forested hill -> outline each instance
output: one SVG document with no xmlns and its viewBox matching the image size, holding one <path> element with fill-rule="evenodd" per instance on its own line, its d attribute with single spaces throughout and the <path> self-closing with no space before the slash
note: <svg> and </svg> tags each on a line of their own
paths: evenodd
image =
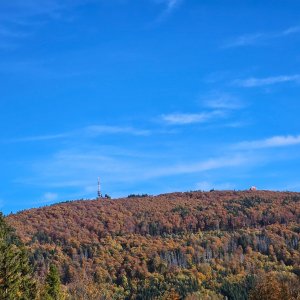
<svg viewBox="0 0 300 300">
<path fill-rule="evenodd" d="M 7 217 L 7 222 L 12 226 L 31 252 L 37 278 L 43 278 L 50 263 L 54 263 L 59 268 L 62 282 L 72 299 L 223 299 L 226 295 L 228 299 L 295 299 L 300 295 L 300 194 L 288 192 L 250 191 L 221 191 L 203 192 L 193 192 L 165 194 L 157 196 L 132 196 L 128 198 L 112 200 L 108 199 L 77 201 L 58 204 L 47 207 L 25 211 Z"/>
<path fill-rule="evenodd" d="M 292 222 L 299 222 L 300 206 L 300 194 L 287 192 L 253 191 L 236 192 L 232 191 L 194 192 L 164 194 L 157 196 L 132 196 L 128 198 L 112 200 L 104 199 L 67 202 L 46 207 L 24 211 L 8 218 L 10 224 L 17 229 L 18 235 L 26 242 L 30 242 L 34 236 L 44 233 L 51 241 L 89 243 L 99 242 L 104 236 L 111 235 L 138 234 L 155 236 L 159 235 L 201 231 L 220 230 L 230 231 L 245 228 L 260 228 L 272 224 L 280 224 L 285 226 Z"/>
</svg>

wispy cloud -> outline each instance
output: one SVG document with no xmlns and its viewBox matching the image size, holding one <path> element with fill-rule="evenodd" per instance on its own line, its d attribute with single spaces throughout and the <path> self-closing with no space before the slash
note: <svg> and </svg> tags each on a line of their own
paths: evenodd
<svg viewBox="0 0 300 300">
<path fill-rule="evenodd" d="M 85 128 L 84 130 L 87 134 L 91 135 L 95 135 L 110 134 L 128 134 L 142 136 L 148 135 L 152 132 L 149 130 L 142 130 L 135 128 L 131 127 L 113 126 L 97 125 L 93 125 L 95 126 L 90 126 Z"/>
<path fill-rule="evenodd" d="M 235 154 L 231 156 L 218 157 L 210 159 L 200 162 L 194 162 L 190 164 L 189 163 L 159 168 L 156 169 L 146 175 L 148 178 L 155 177 L 170 176 L 195 173 L 199 173 L 212 170 L 231 167 L 237 167 L 245 164 L 249 160 L 246 158 L 239 154 Z"/>
<path fill-rule="evenodd" d="M 300 135 L 292 136 L 294 135 L 289 135 L 285 136 L 275 136 L 273 137 L 260 140 L 251 141 L 247 141 L 236 144 L 236 148 L 243 149 L 251 150 L 252 149 L 258 149 L 269 148 L 282 147 L 291 146 L 300 144 Z"/>
<path fill-rule="evenodd" d="M 178 5 L 183 1 L 181 0 L 167 0 L 165 1 L 167 5 L 166 12 L 167 13 L 169 14 L 170 13 L 176 8 L 178 7 Z"/>
<path fill-rule="evenodd" d="M 297 74 L 293 75 L 286 75 L 270 77 L 260 78 L 256 78 L 254 77 L 246 79 L 238 79 L 233 81 L 232 84 L 238 86 L 249 88 L 253 87 L 257 87 L 271 85 L 282 83 L 294 82 L 295 83 L 300 83 L 300 74 Z"/>
<path fill-rule="evenodd" d="M 96 179 L 99 174 L 105 179 L 105 185 L 124 186 L 125 183 L 129 185 L 138 185 L 150 179 L 158 179 L 163 177 L 206 172 L 221 169 L 240 167 L 249 163 L 249 158 L 237 153 L 214 157 L 201 160 L 187 161 L 176 163 L 171 160 L 167 160 L 163 157 L 155 159 L 147 157 L 141 157 L 139 158 L 128 156 L 124 150 L 120 149 L 120 154 L 116 155 L 104 152 L 99 148 L 90 146 L 88 149 L 74 150 L 67 150 L 59 152 L 45 160 L 36 161 L 33 165 L 33 174 L 31 178 L 19 180 L 19 183 L 38 186 L 42 188 L 61 189 L 65 189 L 69 187 L 77 190 L 81 190 L 85 196 L 87 191 L 91 191 L 90 187 L 93 186 L 95 192 Z M 53 199 L 51 192 L 45 199 Z"/>
<path fill-rule="evenodd" d="M 218 92 L 212 92 L 208 94 L 200 97 L 200 105 L 203 107 L 204 111 L 196 113 L 183 113 L 179 112 L 167 114 L 162 114 L 161 118 L 163 122 L 169 125 L 184 125 L 200 123 L 207 123 L 215 121 L 228 117 L 236 110 L 242 109 L 244 107 L 244 103 L 239 99 L 230 94 L 226 93 Z"/>
<path fill-rule="evenodd" d="M 173 125 L 184 125 L 196 123 L 204 123 L 209 121 L 216 117 L 224 116 L 224 112 L 218 110 L 214 110 L 216 111 L 197 113 L 178 113 L 168 114 L 162 115 L 162 119 L 166 124 Z"/>
<path fill-rule="evenodd" d="M 50 134 L 31 136 L 27 136 L 18 138 L 14 138 L 5 142 L 15 143 L 20 142 L 40 142 L 45 141 L 62 139 L 79 138 L 94 138 L 101 135 L 121 135 L 123 134 L 141 136 L 146 136 L 151 134 L 151 130 L 146 130 L 138 129 L 133 127 L 121 126 L 99 125 L 91 125 L 93 126 L 88 126 L 81 129 L 76 130 L 68 132 L 61 133 L 55 134 Z"/>
<path fill-rule="evenodd" d="M 258 34 L 254 34 L 244 35 L 240 36 L 230 41 L 226 42 L 223 46 L 223 48 L 228 48 L 241 47 L 246 46 L 255 45 L 265 39 L 265 35 L 260 33 L 256 33 Z"/>
<path fill-rule="evenodd" d="M 170 16 L 179 6 L 183 1 L 184 0 L 154 0 L 155 3 L 164 5 L 164 8 L 160 15 L 155 19 L 154 24 L 160 23 Z"/>
<path fill-rule="evenodd" d="M 296 27 L 291 27 L 285 30 L 280 34 L 283 36 L 287 36 L 293 34 L 300 33 L 300 26 L 294 26 Z"/>
<path fill-rule="evenodd" d="M 21 142 L 36 142 L 43 141 L 60 139 L 64 138 L 69 137 L 69 134 L 54 134 L 52 135 L 44 135 L 30 136 L 18 138 L 12 139 L 11 138 L 8 142 L 14 143 Z"/>
<path fill-rule="evenodd" d="M 258 45 L 263 44 L 273 39 L 281 38 L 300 33 L 300 26 L 294 26 L 296 27 L 291 27 L 281 31 L 276 32 L 258 33 L 250 34 L 246 35 L 242 35 L 235 38 L 226 42 L 221 46 L 224 48 L 229 48 L 240 47 Z"/>
<path fill-rule="evenodd" d="M 13 1 L 9 1 L 1 2 L 0 5 L 1 11 L 0 15 L 0 19 L 8 20 L 12 21 L 16 20 L 19 24 L 23 19 L 30 17 L 41 16 L 56 17 L 58 12 L 61 12 L 65 10 L 68 10 L 77 6 L 86 4 L 94 0 L 67 0 L 63 1 L 55 0 L 46 0 L 42 1 L 36 0 L 25 0 L 27 1 L 19 0 L 15 0 Z"/>
<path fill-rule="evenodd" d="M 202 101 L 204 105 L 205 106 L 212 109 L 223 110 L 234 110 L 242 108 L 244 105 L 240 100 L 233 96 L 229 94 L 225 93 L 214 93 L 204 97 L 207 98 Z"/>
<path fill-rule="evenodd" d="M 45 0 L 41 1 L 37 0 L 28 0 L 24 1 L 20 0 L 16 0 L 12 1 L 0 1 L 0 49 L 9 50 L 17 48 L 21 45 L 23 40 L 28 37 L 33 35 L 37 30 L 39 28 L 50 20 L 59 18 L 63 14 L 67 12 L 71 12 L 73 8 L 77 7 L 77 6 L 86 4 L 96 0 L 67 0 L 63 1 L 55 0 Z"/>
</svg>

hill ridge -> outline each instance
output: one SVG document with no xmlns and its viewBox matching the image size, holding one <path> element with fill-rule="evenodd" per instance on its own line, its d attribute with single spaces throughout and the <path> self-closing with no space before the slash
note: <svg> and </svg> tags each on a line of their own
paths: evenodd
<svg viewBox="0 0 300 300">
<path fill-rule="evenodd" d="M 297 299 L 300 295 L 300 268 L 300 193 L 292 192 L 252 191 L 221 191 L 205 192 L 196 191 L 168 193 L 156 196 L 92 200 L 80 200 L 24 211 L 6 218 L 31 252 L 36 276 L 39 280 L 45 278 L 49 265 L 54 263 L 60 271 L 61 280 L 72 300 L 141 299 L 214 299 L 218 300 L 225 299 L 261 300 L 266 299 Z M 277 294 L 272 296 L 274 290 Z"/>
</svg>

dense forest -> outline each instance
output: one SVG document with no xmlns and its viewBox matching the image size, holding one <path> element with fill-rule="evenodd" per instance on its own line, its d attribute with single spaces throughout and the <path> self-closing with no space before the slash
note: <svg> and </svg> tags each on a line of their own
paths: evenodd
<svg viewBox="0 0 300 300">
<path fill-rule="evenodd" d="M 0 247 L 6 251 L 0 250 L 11 260 L 1 257 L 0 263 L 0 287 L 1 299 L 68 299 L 72 300 L 83 299 L 89 300 L 120 299 L 181 299 L 194 300 L 198 299 L 271 300 L 300 299 L 300 194 L 288 192 L 248 191 L 216 191 L 206 192 L 196 191 L 192 192 L 165 194 L 160 196 L 134 195 L 124 199 L 106 199 L 73 201 L 21 212 L 1 219 L 0 226 Z M 19 283 L 12 292 L 14 296 L 10 297 L 7 287 L 13 287 L 11 282 L 5 283 L 5 270 L 11 268 L 5 265 L 9 260 Z"/>
</svg>

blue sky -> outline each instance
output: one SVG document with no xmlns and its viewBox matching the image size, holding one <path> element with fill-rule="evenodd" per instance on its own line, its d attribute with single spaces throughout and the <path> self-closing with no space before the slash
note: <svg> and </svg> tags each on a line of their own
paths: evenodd
<svg viewBox="0 0 300 300">
<path fill-rule="evenodd" d="M 0 2 L 0 74 L 1 174 L 0 209 L 7 212 L 46 205 L 59 201 L 96 197 L 97 177 L 101 177 L 103 192 L 115 197 L 136 193 L 156 194 L 175 191 L 222 189 L 247 189 L 254 184 L 261 189 L 300 191 L 300 124 L 299 120 L 300 98 L 300 1 L 255 1 L 131 0 L 13 0 Z"/>
</svg>

